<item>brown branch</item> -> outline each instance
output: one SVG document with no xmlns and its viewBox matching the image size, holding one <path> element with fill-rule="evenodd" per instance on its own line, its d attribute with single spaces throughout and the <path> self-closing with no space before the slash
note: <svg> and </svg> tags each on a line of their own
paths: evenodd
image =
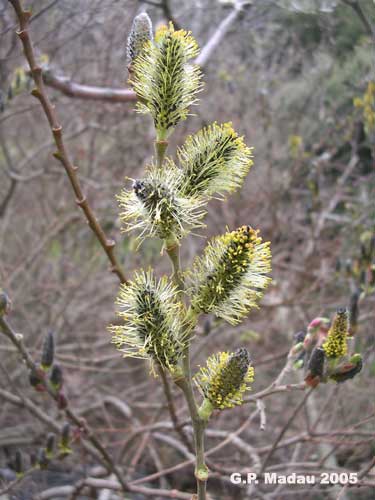
<svg viewBox="0 0 375 500">
<path fill-rule="evenodd" d="M 236 5 L 226 17 L 222 21 L 218 26 L 213 34 L 205 45 L 202 49 L 201 52 L 195 61 L 195 63 L 203 67 L 208 61 L 214 51 L 220 43 L 226 34 L 230 27 L 237 18 L 242 10 L 242 6 Z"/>
<path fill-rule="evenodd" d="M 5 401 L 18 407 L 25 408 L 33 415 L 39 420 L 49 427 L 53 431 L 57 433 L 61 432 L 60 426 L 41 409 L 37 406 L 29 399 L 23 396 L 17 396 L 11 393 L 0 388 L 0 397 Z"/>
<path fill-rule="evenodd" d="M 58 76 L 50 69 L 42 69 L 42 76 L 43 82 L 48 86 L 57 90 L 63 94 L 73 98 L 77 98 L 85 100 L 91 100 L 115 103 L 120 103 L 135 102 L 137 97 L 134 91 L 130 89 L 103 87 L 85 85 L 74 82 L 69 78 L 65 76 Z M 231 25 L 235 22 L 242 10 L 243 5 L 237 4 L 217 27 L 207 42 L 203 47 L 200 54 L 194 62 L 202 67 L 206 65 L 215 50 L 221 42 L 227 33 Z M 178 24 L 171 14 L 169 3 L 166 0 L 154 6 L 160 7 L 164 12 L 165 17 L 172 20 L 176 28 L 178 28 Z"/>
<path fill-rule="evenodd" d="M 25 479 L 36 469 L 33 468 L 27 471 L 26 471 L 19 477 L 10 482 L 5 486 L 0 489 L 0 493 L 1 497 L 0 498 L 10 498 L 5 494 L 9 492 L 10 492 Z"/>
<path fill-rule="evenodd" d="M 6 194 L 0 205 L 0 218 L 3 217 L 12 198 L 15 192 L 16 186 L 17 186 L 17 182 L 14 178 L 10 180 L 10 185 Z"/>
<path fill-rule="evenodd" d="M 365 477 L 371 470 L 371 469 L 375 467 L 375 455 L 370 462 L 370 463 L 365 466 L 364 467 L 360 472 L 359 470 L 358 476 L 357 476 L 359 480 Z M 343 500 L 345 497 L 345 495 L 347 488 L 352 486 L 355 487 L 356 485 L 354 484 L 352 485 L 345 485 L 340 492 L 337 498 L 337 500 Z"/>
<path fill-rule="evenodd" d="M 206 457 L 220 450 L 227 445 L 232 443 L 235 438 L 240 435 L 259 413 L 258 409 L 251 413 L 241 426 L 234 432 L 228 434 L 226 438 L 218 444 L 206 452 Z M 186 467 L 194 464 L 196 458 L 192 458 L 171 467 L 165 469 L 156 473 L 151 474 L 135 480 L 131 482 L 131 486 L 145 482 L 153 481 L 167 474 L 173 473 Z"/>
<path fill-rule="evenodd" d="M 169 490 L 129 485 L 129 491 L 153 498 L 158 498 L 188 500 L 192 498 L 191 494 L 181 492 L 177 490 Z M 98 489 L 105 489 L 117 491 L 121 488 L 117 482 L 109 480 L 96 478 L 86 478 L 79 484 L 79 488 L 88 487 Z M 58 486 L 44 491 L 37 496 L 35 500 L 40 500 L 53 499 L 58 497 L 71 495 L 76 490 L 77 486 Z"/>
<path fill-rule="evenodd" d="M 67 419 L 82 431 L 82 436 L 90 442 L 91 444 L 98 452 L 102 462 L 111 473 L 115 474 L 123 490 L 127 492 L 128 488 L 127 483 L 125 482 L 119 469 L 112 459 L 108 452 L 95 435 L 85 420 L 81 418 L 72 410 L 67 402 L 63 411 Z M 28 369 L 34 372 L 37 370 L 37 366 L 24 344 L 22 335 L 15 333 L 10 325 L 4 317 L 0 315 L 0 329 L 4 334 L 16 348 L 21 355 Z M 46 392 L 57 404 L 59 400 L 59 393 L 52 389 L 52 388 L 47 381 L 41 379 L 40 383 L 43 385 Z"/>
<path fill-rule="evenodd" d="M 164 391 L 167 401 L 168 408 L 172 422 L 174 428 L 176 432 L 180 437 L 182 442 L 186 446 L 189 451 L 193 451 L 192 445 L 189 439 L 185 433 L 183 428 L 177 417 L 176 411 L 170 386 L 167 375 L 161 365 L 158 370 L 162 381 Z"/>
<path fill-rule="evenodd" d="M 65 146 L 62 127 L 59 122 L 54 107 L 51 103 L 45 89 L 41 67 L 37 65 L 34 51 L 28 30 L 31 13 L 22 9 L 20 0 L 9 0 L 13 7 L 18 17 L 20 28 L 17 33 L 22 43 L 25 56 L 29 65 L 30 70 L 36 86 L 32 93 L 40 102 L 46 116 L 52 132 L 57 149 L 54 155 L 61 163 L 65 170 L 68 176 L 76 198 L 76 202 L 83 212 L 91 228 L 105 252 L 111 264 L 111 271 L 117 275 L 121 283 L 127 283 L 125 275 L 114 253 L 115 242 L 107 237 L 102 227 L 96 218 L 83 192 L 77 173 L 77 168 L 72 162 Z"/>
<path fill-rule="evenodd" d="M 278 444 L 281 440 L 285 433 L 288 429 L 291 423 L 305 404 L 307 399 L 311 394 L 314 388 L 312 388 L 307 392 L 306 392 L 303 398 L 299 404 L 295 409 L 290 417 L 280 432 L 272 447 L 264 459 L 260 472 L 261 475 L 265 471 L 268 464 Z"/>
<path fill-rule="evenodd" d="M 63 76 L 58 76 L 50 70 L 44 70 L 42 75 L 45 84 L 59 91 L 63 94 L 75 98 L 79 98 L 85 100 L 91 100 L 115 103 L 120 103 L 133 102 L 137 100 L 135 92 L 129 89 L 102 87 L 87 85 L 76 83 Z"/>
</svg>

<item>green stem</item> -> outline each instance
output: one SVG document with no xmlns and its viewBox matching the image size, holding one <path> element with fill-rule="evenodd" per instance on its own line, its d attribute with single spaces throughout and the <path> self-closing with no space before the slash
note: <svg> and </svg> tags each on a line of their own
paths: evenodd
<svg viewBox="0 0 375 500">
<path fill-rule="evenodd" d="M 182 276 L 180 264 L 180 248 L 178 242 L 175 240 L 171 241 L 167 240 L 166 243 L 166 250 L 169 257 L 171 261 L 173 270 L 172 279 L 174 283 L 178 289 L 180 293 L 184 290 L 184 282 Z"/>
<path fill-rule="evenodd" d="M 204 452 L 204 433 L 207 423 L 207 419 L 201 417 L 194 395 L 191 374 L 189 344 L 185 350 L 182 363 L 183 373 L 183 377 L 175 380 L 176 385 L 180 387 L 184 394 L 188 407 L 192 423 L 196 456 L 195 474 L 197 483 L 197 500 L 206 500 L 206 485 L 208 477 L 208 469 L 205 463 Z M 172 278 L 181 295 L 184 289 L 184 283 L 180 266 L 180 248 L 177 241 L 166 241 L 166 250 L 171 261 L 173 270 Z M 191 329 L 191 325 L 196 323 L 196 315 L 190 308 L 187 312 L 188 320 L 187 328 Z"/>
<path fill-rule="evenodd" d="M 168 142 L 164 140 L 156 140 L 155 143 L 155 147 L 157 163 L 157 167 L 160 168 L 162 167 L 166 152 L 168 146 Z"/>
<path fill-rule="evenodd" d="M 196 456 L 195 474 L 197 483 L 197 494 L 198 500 L 206 500 L 206 485 L 208 477 L 208 469 L 205 463 L 204 452 L 204 433 L 207 421 L 200 417 L 197 405 L 195 399 L 192 387 L 189 352 L 188 349 L 184 358 L 184 370 L 185 376 L 177 381 L 176 379 L 176 384 L 180 387 L 183 392 L 188 405 L 189 411 L 191 417 L 194 436 L 194 440 Z"/>
</svg>

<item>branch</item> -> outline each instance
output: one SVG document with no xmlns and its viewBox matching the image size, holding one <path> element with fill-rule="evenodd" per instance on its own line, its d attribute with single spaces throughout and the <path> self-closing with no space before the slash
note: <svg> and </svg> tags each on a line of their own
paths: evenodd
<svg viewBox="0 0 375 500">
<path fill-rule="evenodd" d="M 25 408 L 32 414 L 51 429 L 53 431 L 57 433 L 61 432 L 60 426 L 42 410 L 37 406 L 29 399 L 24 397 L 17 396 L 11 393 L 0 388 L 0 395 L 3 400 L 8 402 L 14 405 Z"/>
<path fill-rule="evenodd" d="M 68 402 L 63 410 L 63 411 L 67 419 L 77 427 L 82 430 L 82 434 L 98 452 L 102 462 L 111 473 L 115 474 L 124 491 L 128 491 L 128 486 L 122 477 L 122 475 L 119 469 L 112 459 L 108 452 L 95 435 L 84 419 L 81 418 L 70 408 Z M 24 344 L 22 335 L 16 333 L 4 317 L 0 314 L 0 329 L 15 347 L 23 359 L 28 369 L 34 372 L 37 370 L 37 366 Z M 45 381 L 41 381 L 44 387 L 46 392 L 57 404 L 59 399 L 59 394 L 51 388 L 49 384 Z M 36 414 L 35 410 L 28 405 L 25 406 Z"/>
<path fill-rule="evenodd" d="M 185 493 L 175 490 L 170 490 L 152 488 L 137 486 L 129 486 L 129 491 L 153 498 L 168 498 L 186 500 L 191 500 L 191 494 Z M 67 496 L 73 493 L 76 488 L 73 486 L 58 486 L 44 491 L 37 496 L 34 500 L 39 500 L 54 499 L 63 496 Z M 119 484 L 117 482 L 103 479 L 91 478 L 86 478 L 79 486 L 85 486 L 96 489 L 105 489 L 117 491 L 121 489 Z"/>
<path fill-rule="evenodd" d="M 163 11 L 163 14 L 167 21 L 172 21 L 172 22 L 174 26 L 177 30 L 181 29 L 180 25 L 173 15 L 170 7 L 169 0 L 162 0 L 158 2 L 151 0 L 143 0 L 146 4 L 159 8 Z"/>
<path fill-rule="evenodd" d="M 22 9 L 20 0 L 9 0 L 15 11 L 19 21 L 20 28 L 17 33 L 22 43 L 26 59 L 36 86 L 32 93 L 40 102 L 49 124 L 57 149 L 54 155 L 61 163 L 65 170 L 68 176 L 76 198 L 76 202 L 84 213 L 90 227 L 96 236 L 107 256 L 111 264 L 111 271 L 117 275 L 121 283 L 128 283 L 125 276 L 114 253 L 115 242 L 107 237 L 102 227 L 96 218 L 83 192 L 77 173 L 77 167 L 72 162 L 68 153 L 64 142 L 63 129 L 57 117 L 54 106 L 53 107 L 46 92 L 42 74 L 42 68 L 37 65 L 34 51 L 28 31 L 31 13 Z"/>
<path fill-rule="evenodd" d="M 0 205 L 0 218 L 3 217 L 12 198 L 15 192 L 16 186 L 17 186 L 17 182 L 14 178 L 10 180 L 10 185 L 6 194 Z"/>
<path fill-rule="evenodd" d="M 359 470 L 358 476 L 357 476 L 359 480 L 365 477 L 371 470 L 371 469 L 375 467 L 375 457 L 373 457 L 369 464 L 367 464 L 360 472 Z M 342 500 L 345 498 L 345 494 L 347 489 L 351 485 L 345 485 L 342 489 L 339 495 L 338 494 L 337 500 Z"/>
<path fill-rule="evenodd" d="M 137 100 L 137 97 L 134 91 L 129 89 L 120 89 L 105 87 L 101 87 L 78 84 L 63 76 L 58 76 L 49 69 L 43 71 L 43 79 L 45 84 L 53 88 L 70 97 L 83 99 L 84 100 L 91 100 L 115 103 L 133 102 Z"/>
<path fill-rule="evenodd" d="M 179 436 L 182 442 L 186 447 L 189 451 L 193 451 L 192 445 L 189 440 L 184 431 L 183 427 L 179 421 L 176 410 L 168 378 L 163 368 L 159 365 L 158 369 L 162 382 L 164 391 L 166 398 L 169 412 L 174 429 Z"/>
<path fill-rule="evenodd" d="M 91 100 L 115 103 L 120 103 L 135 102 L 137 97 L 134 91 L 130 89 L 103 87 L 84 85 L 74 82 L 65 76 L 58 76 L 50 69 L 42 70 L 42 76 L 44 84 L 59 91 L 63 94 L 73 98 L 77 98 L 85 100 Z M 242 4 L 237 4 L 218 26 L 216 30 L 202 49 L 200 54 L 194 62 L 202 67 L 206 65 L 214 51 L 221 42 L 225 36 L 230 27 L 237 18 L 242 10 Z M 168 2 L 163 2 L 157 6 L 163 9 L 166 17 L 171 19 L 170 11 Z M 176 22 L 174 21 L 175 26 L 177 26 Z"/>
<path fill-rule="evenodd" d="M 202 49 L 199 55 L 195 61 L 195 63 L 203 67 L 208 61 L 212 54 L 216 48 L 220 43 L 226 34 L 228 30 L 233 23 L 237 18 L 242 10 L 242 7 L 236 5 L 226 18 L 221 22 L 214 33 L 209 40 Z"/>
<path fill-rule="evenodd" d="M 272 447 L 266 456 L 263 463 L 260 472 L 261 475 L 265 471 L 270 460 L 278 444 L 281 440 L 285 433 L 288 429 L 291 423 L 302 408 L 305 405 L 306 401 L 311 394 L 314 389 L 312 388 L 307 392 L 306 392 L 303 398 L 300 403 L 295 409 L 290 417 L 280 432 Z"/>
</svg>

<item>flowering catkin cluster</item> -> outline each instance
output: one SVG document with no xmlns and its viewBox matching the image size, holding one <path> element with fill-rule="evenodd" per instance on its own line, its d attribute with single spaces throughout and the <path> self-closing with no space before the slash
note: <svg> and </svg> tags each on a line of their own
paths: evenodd
<svg viewBox="0 0 375 500">
<path fill-rule="evenodd" d="M 195 103 L 197 93 L 201 88 L 201 72 L 190 62 L 198 53 L 198 47 L 191 34 L 183 30 L 176 31 L 171 23 L 157 30 L 154 41 L 149 29 L 148 18 L 140 18 L 135 22 L 129 39 L 130 83 L 138 97 L 137 110 L 153 117 L 156 134 L 155 146 L 157 161 L 148 167 L 143 178 L 134 180 L 132 188 L 122 191 L 118 198 L 124 230 L 139 229 L 141 240 L 148 236 L 161 238 L 174 265 L 174 279 L 178 278 L 178 290 L 165 278 L 157 282 L 151 273 L 137 273 L 133 281 L 121 287 L 117 302 L 122 324 L 110 327 L 114 343 L 125 355 L 146 358 L 170 371 L 176 380 L 187 375 L 182 362 L 189 345 L 192 328 L 200 312 L 212 313 L 234 324 L 239 322 L 257 302 L 270 282 L 271 258 L 269 243 L 264 243 L 256 230 L 246 226 L 214 238 L 207 246 L 202 257 L 196 259 L 190 273 L 183 274 L 177 266 L 179 241 L 193 229 L 203 226 L 204 207 L 213 196 L 223 196 L 240 188 L 252 164 L 252 151 L 229 123 L 208 125 L 189 137 L 177 152 L 177 162 L 165 157 L 167 139 L 178 122 L 186 118 L 190 105 Z M 210 357 L 195 379 L 205 399 L 202 412 L 205 417 L 215 408 L 229 408 L 241 403 L 243 394 L 253 380 L 254 372 L 247 349 L 240 349 L 232 353 L 222 352 Z M 178 301 L 185 290 L 190 297 L 190 308 Z M 191 281 L 183 291 L 185 276 Z"/>
<path fill-rule="evenodd" d="M 338 358 L 343 356 L 347 354 L 347 340 L 349 328 L 348 313 L 347 309 L 339 309 L 336 314 L 333 321 L 332 325 L 328 333 L 327 340 L 323 343 L 323 347 L 325 354 L 327 358 Z"/>
<path fill-rule="evenodd" d="M 250 355 L 245 348 L 240 348 L 233 353 L 223 352 L 210 356 L 207 360 L 206 367 L 202 367 L 195 377 L 195 381 L 204 398 L 209 401 L 213 408 L 218 409 L 232 408 L 237 405 L 241 405 L 243 401 L 243 393 L 250 388 L 246 385 L 254 381 L 254 369 L 251 365 Z"/>
<path fill-rule="evenodd" d="M 185 143 L 177 152 L 178 166 L 169 158 L 158 161 L 157 165 L 152 165 L 147 169 L 145 177 L 134 181 L 132 190 L 126 189 L 118 196 L 121 211 L 120 215 L 124 230 L 141 229 L 141 240 L 146 236 L 157 237 L 165 241 L 177 241 L 188 234 L 192 229 L 202 227 L 202 219 L 205 213 L 202 209 L 212 195 L 231 192 L 240 187 L 245 176 L 252 164 L 252 150 L 246 146 L 242 137 L 238 136 L 229 122 L 221 125 L 215 123 L 188 137 Z M 198 47 L 191 34 L 183 30 L 176 31 L 172 24 L 159 28 L 153 40 L 149 32 L 151 23 L 147 15 L 143 14 L 135 19 L 128 42 L 128 53 L 131 60 L 130 81 L 138 97 L 137 107 L 139 111 L 152 114 L 156 131 L 158 156 L 161 148 L 167 146 L 166 140 L 176 124 L 187 116 L 189 106 L 195 102 L 195 96 L 201 87 L 199 69 L 188 62 L 198 54 Z"/>
<path fill-rule="evenodd" d="M 135 278 L 130 284 L 122 286 L 116 302 L 119 307 L 118 315 L 124 322 L 120 325 L 114 325 L 109 328 L 113 336 L 112 341 L 120 351 L 124 353 L 124 357 L 134 357 L 145 358 L 173 372 L 188 342 L 188 332 L 183 328 L 183 324 L 180 304 L 176 301 L 177 295 L 177 289 L 164 278 L 157 281 L 150 270 L 146 273 L 142 272 L 135 274 Z"/>
<path fill-rule="evenodd" d="M 215 238 L 209 243 L 205 249 L 203 257 L 195 260 L 190 277 L 192 284 L 189 291 L 193 309 L 207 313 L 213 313 L 233 324 L 238 323 L 243 316 L 248 313 L 249 309 L 256 306 L 257 301 L 262 295 L 262 291 L 271 283 L 271 278 L 265 275 L 271 271 L 271 257 L 269 242 L 263 243 L 257 231 L 248 226 L 243 226 L 238 229 Z"/>
</svg>

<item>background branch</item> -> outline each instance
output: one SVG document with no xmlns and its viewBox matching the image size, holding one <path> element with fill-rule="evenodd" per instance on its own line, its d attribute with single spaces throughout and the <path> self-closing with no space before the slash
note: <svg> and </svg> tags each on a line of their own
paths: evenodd
<svg viewBox="0 0 375 500">
<path fill-rule="evenodd" d="M 33 47 L 28 31 L 28 27 L 31 15 L 30 12 L 23 9 L 19 0 L 9 0 L 13 7 L 17 15 L 19 21 L 20 29 L 17 33 L 23 45 L 24 53 L 30 68 L 36 87 L 32 93 L 40 102 L 49 123 L 54 140 L 58 151 L 54 155 L 61 163 L 65 169 L 76 197 L 76 203 L 82 210 L 87 220 L 89 225 L 105 252 L 111 264 L 111 271 L 117 275 L 121 283 L 127 283 L 125 275 L 114 253 L 115 241 L 111 239 L 108 239 L 101 225 L 95 216 L 91 207 L 86 197 L 83 193 L 77 173 L 77 167 L 72 163 L 64 142 L 63 130 L 57 118 L 55 109 L 52 105 L 46 92 L 42 74 L 42 68 L 37 65 Z"/>
</svg>

